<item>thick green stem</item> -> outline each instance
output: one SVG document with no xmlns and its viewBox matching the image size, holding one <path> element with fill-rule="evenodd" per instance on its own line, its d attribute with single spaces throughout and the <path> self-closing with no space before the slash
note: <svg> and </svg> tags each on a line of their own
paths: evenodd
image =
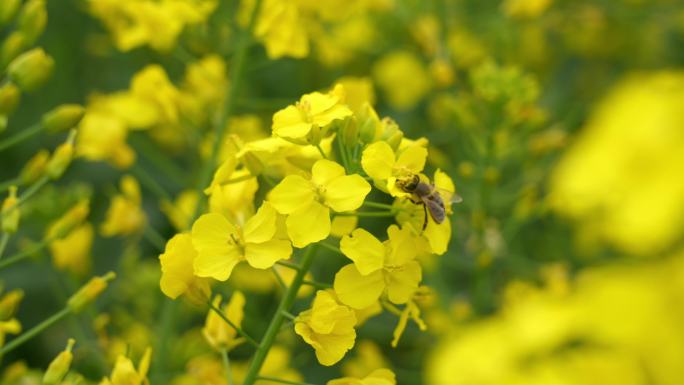
<svg viewBox="0 0 684 385">
<path fill-rule="evenodd" d="M 0 142 L 0 151 L 1 151 L 23 141 L 39 133 L 43 128 L 42 124 L 38 123 L 31 126 Z"/>
<path fill-rule="evenodd" d="M 0 350 L 0 356 L 3 356 L 42 332 L 64 318 L 71 313 L 70 307 L 66 307 L 34 327 L 15 338 L 5 345 Z"/>
<path fill-rule="evenodd" d="M 311 244 L 305 252 L 301 262 L 301 266 L 283 297 L 252 360 L 246 376 L 243 385 L 253 385 L 259 378 L 259 373 L 269 350 L 273 344 L 278 333 L 285 318 L 285 314 L 291 307 L 310 267 L 313 261 L 316 246 Z"/>
</svg>

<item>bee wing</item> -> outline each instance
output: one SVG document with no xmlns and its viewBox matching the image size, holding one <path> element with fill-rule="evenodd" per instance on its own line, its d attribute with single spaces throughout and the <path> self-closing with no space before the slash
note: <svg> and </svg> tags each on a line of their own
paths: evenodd
<svg viewBox="0 0 684 385">
<path fill-rule="evenodd" d="M 445 203 L 456 204 L 463 202 L 463 198 L 459 195 L 451 191 L 435 187 L 435 189 L 440 195 Z"/>
<path fill-rule="evenodd" d="M 424 199 L 423 201 L 425 205 L 431 216 L 437 224 L 441 224 L 445 220 L 446 212 L 444 206 L 437 201 L 429 199 Z"/>
</svg>

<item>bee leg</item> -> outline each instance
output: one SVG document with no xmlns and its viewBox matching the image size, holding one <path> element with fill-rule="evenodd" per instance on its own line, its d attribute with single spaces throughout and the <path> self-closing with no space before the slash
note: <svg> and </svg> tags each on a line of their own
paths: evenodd
<svg viewBox="0 0 684 385">
<path fill-rule="evenodd" d="M 424 212 L 424 222 L 422 227 L 422 231 L 424 232 L 427 226 L 428 222 L 428 216 L 427 205 L 423 204 Z"/>
</svg>

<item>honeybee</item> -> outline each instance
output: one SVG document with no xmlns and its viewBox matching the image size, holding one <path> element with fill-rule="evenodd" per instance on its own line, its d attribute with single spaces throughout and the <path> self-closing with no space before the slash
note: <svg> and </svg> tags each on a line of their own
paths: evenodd
<svg viewBox="0 0 684 385">
<path fill-rule="evenodd" d="M 458 203 L 462 202 L 462 198 L 458 195 L 447 191 L 440 192 L 432 183 L 426 183 L 422 181 L 419 176 L 414 174 L 410 177 L 397 180 L 397 186 L 402 190 L 412 195 L 410 199 L 413 203 L 423 205 L 425 216 L 423 226 L 423 231 L 427 225 L 428 221 L 428 211 L 430 215 L 437 224 L 443 223 L 446 217 L 446 211 L 445 198 L 449 202 L 454 203 Z"/>
</svg>

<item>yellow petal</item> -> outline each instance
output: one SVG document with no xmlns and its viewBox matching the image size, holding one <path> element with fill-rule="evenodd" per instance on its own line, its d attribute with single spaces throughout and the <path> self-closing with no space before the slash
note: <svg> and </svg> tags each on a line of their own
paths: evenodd
<svg viewBox="0 0 684 385">
<path fill-rule="evenodd" d="M 242 258 L 239 248 L 234 245 L 231 236 L 237 237 L 236 229 L 226 218 L 219 214 L 214 213 L 210 213 L 201 216 L 193 225 L 192 230 L 192 242 L 194 247 L 198 254 L 194 262 L 194 274 L 201 277 L 211 277 L 218 280 L 224 281 L 228 279 L 233 268 Z"/>
<path fill-rule="evenodd" d="M 323 94 L 319 92 L 314 92 L 309 94 L 303 95 L 299 103 L 308 105 L 309 113 L 312 115 L 317 115 L 323 113 L 328 110 L 335 106 L 339 99 L 336 96 L 328 94 Z"/>
<path fill-rule="evenodd" d="M 335 216 L 332 221 L 331 230 L 331 234 L 332 236 L 340 238 L 351 233 L 357 226 L 358 222 L 358 216 Z"/>
<path fill-rule="evenodd" d="M 311 124 L 304 121 L 301 113 L 297 107 L 293 106 L 289 106 L 279 111 L 274 114 L 272 129 L 274 134 L 281 137 L 288 138 L 297 139 L 305 137 L 311 129 Z"/>
<path fill-rule="evenodd" d="M 412 295 L 418 287 L 422 276 L 421 268 L 417 261 L 410 261 L 399 269 L 393 270 L 387 273 L 388 282 L 387 283 L 388 297 L 391 302 L 397 304 L 402 304 L 408 302 Z"/>
<path fill-rule="evenodd" d="M 444 254 L 447 250 L 451 235 L 451 226 L 450 219 L 447 217 L 441 224 L 437 224 L 428 214 L 428 223 L 422 236 L 427 239 L 432 253 L 439 255 Z"/>
<path fill-rule="evenodd" d="M 257 210 L 256 214 L 249 219 L 245 224 L 243 230 L 244 239 L 246 243 L 261 243 L 272 239 L 276 231 L 276 220 L 277 214 L 275 210 L 269 202 L 264 202 L 261 207 Z"/>
<path fill-rule="evenodd" d="M 412 173 L 416 174 L 422 171 L 425 165 L 427 157 L 427 149 L 421 146 L 415 145 L 408 147 L 402 151 L 397 160 L 395 167 L 403 169 Z"/>
<path fill-rule="evenodd" d="M 346 236 L 341 239 L 340 244 L 340 249 L 347 257 L 353 261 L 357 269 L 361 275 L 367 275 L 382 268 L 384 263 L 385 255 L 385 247 L 382 242 L 376 238 L 366 230 L 359 228 L 352 232 L 351 236 Z"/>
<path fill-rule="evenodd" d="M 385 284 L 382 270 L 376 271 L 368 275 L 364 276 L 360 274 L 355 265 L 351 264 L 343 267 L 339 270 L 335 277 L 334 284 L 334 290 L 341 302 L 355 309 L 362 309 L 371 306 L 380 296 L 385 288 Z"/>
<path fill-rule="evenodd" d="M 330 233 L 331 223 L 329 209 L 317 202 L 313 201 L 307 205 L 289 215 L 286 220 L 286 225 L 288 234 L 294 246 L 300 248 L 304 247 L 311 243 L 320 241 L 328 237 Z"/>
<path fill-rule="evenodd" d="M 388 178 L 392 175 L 392 171 L 395 161 L 395 155 L 391 147 L 385 142 L 375 142 L 366 147 L 366 148 L 363 152 L 361 162 L 363 170 L 373 179 L 384 180 Z"/>
<path fill-rule="evenodd" d="M 357 209 L 362 205 L 365 198 L 372 188 L 360 175 L 341 176 L 329 182 L 326 187 L 324 195 L 325 203 L 335 211 L 338 212 L 351 211 Z"/>
<path fill-rule="evenodd" d="M 314 188 L 310 181 L 298 175 L 288 175 L 277 185 L 272 189 L 269 195 L 269 201 L 278 212 L 282 214 L 289 214 L 307 205 L 314 200 L 315 193 Z"/>
<path fill-rule="evenodd" d="M 289 241 L 285 240 L 278 240 L 274 239 L 263 243 L 248 243 L 245 247 L 245 257 L 247 261 L 252 267 L 262 269 L 267 269 L 271 267 L 279 260 L 289 258 L 292 252 L 292 248 Z"/>
<path fill-rule="evenodd" d="M 424 240 L 413 232 L 409 226 L 402 227 L 401 229 L 395 225 L 391 225 L 387 230 L 389 241 L 389 248 L 390 250 L 385 263 L 392 266 L 401 266 L 416 258 L 424 245 Z"/>
<path fill-rule="evenodd" d="M 161 266 L 162 276 L 160 282 L 160 286 L 163 293 L 170 298 L 175 299 L 186 291 L 194 280 L 196 279 L 193 274 L 193 262 L 197 254 L 192 244 L 192 238 L 187 232 L 183 234 L 177 234 L 167 242 L 164 253 L 159 256 Z"/>
<path fill-rule="evenodd" d="M 343 167 L 337 163 L 326 159 L 321 159 L 314 164 L 312 168 L 312 181 L 315 185 L 320 186 L 325 186 L 331 181 L 337 178 L 345 175 L 345 171 Z"/>
<path fill-rule="evenodd" d="M 339 119 L 344 119 L 344 118 L 352 115 L 352 111 L 345 105 L 339 104 L 321 113 L 314 116 L 313 122 L 321 126 L 325 126 L 329 124 L 333 121 Z"/>
</svg>

